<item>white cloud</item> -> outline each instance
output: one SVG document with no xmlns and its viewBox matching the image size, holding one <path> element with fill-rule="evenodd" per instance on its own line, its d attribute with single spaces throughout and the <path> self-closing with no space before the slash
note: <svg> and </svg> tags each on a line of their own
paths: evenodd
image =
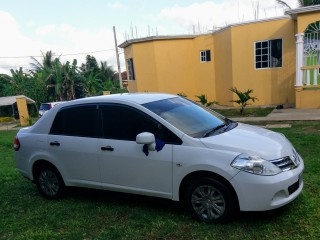
<svg viewBox="0 0 320 240">
<path fill-rule="evenodd" d="M 27 27 L 31 27 L 31 28 L 35 26 L 35 22 L 32 20 L 28 20 L 30 21 L 27 21 L 26 25 Z"/>
<path fill-rule="evenodd" d="M 114 9 L 122 9 L 124 6 L 121 2 L 117 1 L 111 4 L 108 4 L 108 7 Z"/>
<path fill-rule="evenodd" d="M 41 33 L 41 37 L 43 41 L 52 42 L 50 47 L 50 49 L 43 49 L 43 51 L 52 50 L 55 54 L 60 55 L 68 54 L 89 52 L 88 54 L 95 56 L 98 61 L 107 61 L 109 65 L 115 66 L 116 62 L 115 57 L 115 47 L 113 33 L 112 29 L 105 29 L 93 30 L 85 29 L 79 30 L 68 24 L 63 24 L 59 25 L 49 26 L 44 26 L 37 30 L 37 33 Z M 78 59 L 79 66 L 85 59 L 86 54 L 80 54 L 78 55 L 73 55 L 63 56 L 60 58 L 64 61 L 68 60 L 71 61 L 75 58 L 79 58 Z M 95 53 L 90 52 L 100 51 L 102 50 L 108 50 L 104 51 Z M 49 39 L 54 38 L 54 42 Z"/>
<path fill-rule="evenodd" d="M 56 29 L 56 25 L 52 24 L 48 25 L 41 27 L 36 30 L 36 34 L 40 36 L 49 35 L 47 34 L 53 33 Z"/>
<path fill-rule="evenodd" d="M 196 31 L 200 30 L 201 32 L 212 29 L 214 27 L 223 27 L 229 24 L 251 20 L 257 18 L 259 19 L 277 16 L 282 16 L 284 13 L 284 8 L 280 5 L 273 1 L 245 0 L 225 0 L 220 2 L 208 1 L 200 3 L 195 3 L 188 6 L 182 7 L 178 5 L 170 8 L 165 8 L 160 11 L 159 18 L 165 19 L 174 22 L 190 32 L 190 30 L 195 29 Z M 289 5 L 296 7 L 297 5 L 294 0 L 287 1 Z"/>
<path fill-rule="evenodd" d="M 42 26 L 34 30 L 35 33 L 34 38 L 25 37 L 20 30 L 20 26 L 12 16 L 8 13 L 0 11 L 0 30 L 2 34 L 0 49 L 0 73 L 9 73 L 11 68 L 19 68 L 20 66 L 26 69 L 30 68 L 31 57 L 24 58 L 20 58 L 24 56 L 41 56 L 41 52 L 45 53 L 45 52 L 50 50 L 57 55 L 93 52 L 101 50 L 109 50 L 96 53 L 88 53 L 91 55 L 95 56 L 98 61 L 107 61 L 116 71 L 115 47 L 112 29 L 102 29 L 96 30 L 82 29 L 80 30 L 68 24 L 57 25 L 53 24 Z M 68 60 L 72 62 L 74 58 L 78 58 L 78 66 L 85 61 L 86 54 L 80 54 L 76 55 L 61 56 L 61 60 L 64 62 Z M 123 64 L 122 69 L 126 66 Z M 12 57 L 10 58 L 2 58 L 4 57 Z M 20 57 L 18 58 L 11 58 L 13 57 Z M 40 61 L 42 59 L 37 57 Z"/>
</svg>

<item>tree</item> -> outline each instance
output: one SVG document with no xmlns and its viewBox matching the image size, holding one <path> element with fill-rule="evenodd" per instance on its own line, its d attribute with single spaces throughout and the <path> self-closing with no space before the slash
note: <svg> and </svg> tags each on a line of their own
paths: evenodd
<svg viewBox="0 0 320 240">
<path fill-rule="evenodd" d="M 234 88 L 230 88 L 230 92 L 231 91 L 237 95 L 239 99 L 237 100 L 231 100 L 231 102 L 234 102 L 240 105 L 241 106 L 240 113 L 242 114 L 244 110 L 245 107 L 249 104 L 248 101 L 253 100 L 251 101 L 259 100 L 255 97 L 250 96 L 251 93 L 253 93 L 253 89 L 248 89 L 248 90 L 244 92 L 239 91 L 236 87 L 232 87 Z"/>
<path fill-rule="evenodd" d="M 4 74 L 0 74 L 0 96 L 18 95 L 22 94 L 32 98 L 39 104 L 44 102 L 53 101 L 60 101 L 71 100 L 88 96 L 101 95 L 103 91 L 111 91 L 112 93 L 125 92 L 127 89 L 120 89 L 119 84 L 113 80 L 115 80 L 115 73 L 111 67 L 107 65 L 107 62 L 100 62 L 100 66 L 94 56 L 87 55 L 86 59 L 86 63 L 78 67 L 76 59 L 71 62 L 61 63 L 59 57 L 54 58 L 52 51 L 42 53 L 42 60 L 38 60 L 32 56 L 31 70 L 26 72 L 21 68 L 15 70 L 11 69 L 11 76 Z"/>
<path fill-rule="evenodd" d="M 53 101 L 62 101 L 71 100 L 75 99 L 76 95 L 75 84 L 75 79 L 78 79 L 79 72 L 76 60 L 73 60 L 72 64 L 68 61 L 64 64 L 61 63 L 59 58 L 52 59 L 54 54 L 50 51 L 45 54 L 42 53 L 43 58 L 41 63 L 36 59 L 32 57 L 34 63 L 31 63 L 32 68 L 31 73 L 38 78 L 42 79 L 42 80 L 46 85 L 47 90 L 48 100 Z M 76 87 L 78 89 L 81 85 Z"/>
<path fill-rule="evenodd" d="M 304 7 L 309 6 L 316 5 L 320 4 L 320 0 L 297 0 L 299 8 L 300 7 Z M 285 2 L 287 1 L 277 0 L 276 1 L 277 3 L 289 9 L 292 9 L 292 7 Z"/>
<path fill-rule="evenodd" d="M 11 77 L 9 75 L 5 74 L 0 74 L 0 97 L 6 96 L 5 92 L 6 90 L 6 88 L 9 84 Z"/>
</svg>

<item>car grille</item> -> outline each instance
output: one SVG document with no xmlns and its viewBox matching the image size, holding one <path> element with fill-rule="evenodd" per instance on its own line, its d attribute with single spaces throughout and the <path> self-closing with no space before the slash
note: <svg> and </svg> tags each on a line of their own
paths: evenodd
<svg viewBox="0 0 320 240">
<path fill-rule="evenodd" d="M 296 191 L 299 187 L 299 181 L 297 181 L 297 182 L 288 187 L 288 189 L 289 195 L 290 195 Z"/>
<path fill-rule="evenodd" d="M 295 163 L 292 161 L 290 157 L 285 157 L 283 158 L 282 158 L 274 160 L 270 160 L 270 162 L 274 164 L 278 167 L 283 171 L 287 171 L 297 167 Z"/>
</svg>

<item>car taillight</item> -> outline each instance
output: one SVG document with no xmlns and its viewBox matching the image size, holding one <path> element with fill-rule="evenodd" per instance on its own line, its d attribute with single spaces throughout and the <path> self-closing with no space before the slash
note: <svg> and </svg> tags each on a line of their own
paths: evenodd
<svg viewBox="0 0 320 240">
<path fill-rule="evenodd" d="M 17 151 L 18 151 L 20 147 L 20 143 L 18 138 L 19 137 L 15 136 L 14 141 L 14 150 Z"/>
</svg>

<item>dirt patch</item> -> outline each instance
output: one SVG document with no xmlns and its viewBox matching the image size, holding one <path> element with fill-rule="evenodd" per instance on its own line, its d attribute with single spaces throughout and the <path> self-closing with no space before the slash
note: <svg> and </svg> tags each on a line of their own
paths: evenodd
<svg viewBox="0 0 320 240">
<path fill-rule="evenodd" d="M 308 126 L 303 128 L 303 133 L 307 134 L 314 133 L 320 133 L 320 128 L 313 126 Z"/>
<path fill-rule="evenodd" d="M 291 128 L 291 124 L 268 124 L 264 127 L 267 128 Z"/>
</svg>

